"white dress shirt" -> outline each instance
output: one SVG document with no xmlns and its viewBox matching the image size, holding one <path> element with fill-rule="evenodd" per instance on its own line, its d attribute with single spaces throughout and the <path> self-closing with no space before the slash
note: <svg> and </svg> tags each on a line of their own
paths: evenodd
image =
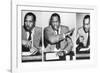
<svg viewBox="0 0 100 73">
<path fill-rule="evenodd" d="M 32 48 L 33 46 L 33 41 L 34 29 L 36 28 L 33 28 L 31 32 L 32 32 L 31 37 L 33 39 L 30 40 L 32 44 Z M 27 33 L 27 40 L 28 40 L 30 32 L 29 34 L 29 32 L 25 32 Z"/>
</svg>

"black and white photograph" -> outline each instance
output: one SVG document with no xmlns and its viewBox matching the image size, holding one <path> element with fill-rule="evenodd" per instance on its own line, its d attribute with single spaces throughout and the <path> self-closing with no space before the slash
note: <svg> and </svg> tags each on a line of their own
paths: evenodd
<svg viewBox="0 0 100 73">
<path fill-rule="evenodd" d="M 57 5 L 51 6 L 53 5 L 48 6 L 50 5 L 44 6 L 46 5 L 32 5 L 24 4 L 26 5 L 21 4 L 23 5 L 16 5 L 15 11 L 16 11 L 13 15 L 13 16 L 16 15 L 13 20 L 13 30 L 16 30 L 12 33 L 17 35 L 13 35 L 13 42 L 15 43 L 11 43 L 15 45 L 11 46 L 16 48 L 12 50 L 13 60 L 14 69 L 12 70 L 16 70 L 17 67 L 20 72 L 20 70 L 25 71 L 33 71 L 34 69 L 34 72 L 40 70 L 38 71 L 45 70 L 43 71 L 50 69 L 50 70 L 55 69 L 62 69 L 82 67 L 88 66 L 94 63 L 96 59 L 95 55 L 95 37 L 90 35 L 94 35 L 96 33 L 92 30 L 96 27 L 93 27 L 95 23 L 95 12 L 94 8 L 90 7 L 91 8 L 87 7 L 86 8 L 81 6 L 78 8 L 77 6 L 67 7 L 67 5 L 65 5 L 65 7 Z"/>
<path fill-rule="evenodd" d="M 42 61 L 42 28 L 40 24 L 40 27 L 38 26 L 37 25 L 36 21 L 37 23 L 37 18 L 35 13 L 27 11 L 22 11 L 22 22 L 23 20 L 22 25 L 22 62 L 31 62 L 38 61 Z"/>
<path fill-rule="evenodd" d="M 76 36 L 76 46 L 77 44 L 76 49 L 76 59 L 79 60 L 86 59 L 90 59 L 90 14 L 89 13 L 85 14 L 87 13 L 77 13 L 76 16 L 76 21 L 77 19 L 76 26 L 77 31 Z M 92 48 L 91 47 L 91 49 L 92 49 Z"/>
<path fill-rule="evenodd" d="M 75 36 L 74 32 L 75 30 L 75 26 L 76 18 L 75 20 L 76 14 L 74 13 L 68 13 L 60 12 L 40 11 L 36 11 L 32 10 L 34 11 L 27 10 L 29 11 L 22 10 L 22 40 L 22 62 L 26 62 L 47 61 L 60 61 L 73 60 L 73 58 L 75 50 L 74 46 Z M 43 36 L 43 38 L 41 37 Z M 42 34 L 43 32 L 43 35 Z"/>
<path fill-rule="evenodd" d="M 48 12 L 48 13 L 52 14 L 49 16 L 49 21 L 47 25 L 44 29 L 44 60 L 47 61 L 60 61 L 73 60 L 74 52 L 76 52 L 72 49 L 74 49 L 74 41 L 73 43 L 74 39 L 73 34 L 74 34 L 75 26 L 75 13 L 63 13 L 55 12 L 57 13 L 51 12 L 52 13 Z"/>
<path fill-rule="evenodd" d="M 66 61 L 75 60 L 90 59 L 90 24 L 90 14 L 88 13 L 83 13 L 65 12 L 46 11 L 32 10 L 21 10 L 21 14 L 22 30 L 22 62 L 31 62 L 54 61 Z"/>
</svg>

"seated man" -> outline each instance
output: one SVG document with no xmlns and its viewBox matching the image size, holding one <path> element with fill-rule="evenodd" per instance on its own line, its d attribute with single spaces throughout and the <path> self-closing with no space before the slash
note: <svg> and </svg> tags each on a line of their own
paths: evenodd
<svg viewBox="0 0 100 73">
<path fill-rule="evenodd" d="M 79 53 L 82 48 L 88 48 L 86 51 L 88 52 L 89 51 L 90 41 L 90 15 L 86 15 L 83 20 L 83 27 L 80 27 L 77 32 L 77 38 L 76 43 L 78 46 L 76 48 L 76 53 Z"/>
<path fill-rule="evenodd" d="M 73 45 L 72 40 L 70 36 L 71 36 L 74 30 L 70 31 L 69 32 L 69 28 L 67 26 L 61 25 L 60 24 L 61 20 L 60 22 L 60 18 L 59 14 L 55 13 L 53 15 L 52 13 L 52 17 L 51 15 L 49 26 L 44 29 L 44 41 L 45 51 L 48 52 L 57 51 L 57 55 L 61 57 L 70 52 L 71 50 L 72 52 Z"/>
<path fill-rule="evenodd" d="M 32 13 L 30 12 L 26 14 L 24 20 L 24 26 L 22 26 L 22 52 L 30 52 L 31 55 L 41 55 L 41 51 L 42 41 L 42 28 L 35 26 L 36 18 L 36 16 Z"/>
</svg>

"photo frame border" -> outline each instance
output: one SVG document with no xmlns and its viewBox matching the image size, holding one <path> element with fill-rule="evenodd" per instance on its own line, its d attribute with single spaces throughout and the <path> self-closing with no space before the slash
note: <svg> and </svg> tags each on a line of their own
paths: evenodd
<svg viewBox="0 0 100 73">
<path fill-rule="evenodd" d="M 16 72 L 17 73 L 21 71 L 23 72 L 25 69 L 21 70 L 23 69 L 17 65 L 20 63 L 16 60 L 18 60 L 18 53 L 15 49 L 19 48 L 18 47 L 18 43 L 17 45 L 18 41 L 18 36 L 17 38 L 18 32 L 17 33 L 18 29 L 18 25 L 17 27 L 18 21 L 17 23 L 18 19 L 17 21 L 18 17 L 16 16 L 18 16 L 17 11 L 18 10 L 17 6 L 27 6 L 32 7 L 30 6 L 34 7 L 32 6 L 38 7 L 39 4 L 35 5 L 33 2 L 33 5 L 29 4 L 27 4 L 24 2 L 26 4 L 15 3 L 17 2 L 12 2 L 11 9 L 11 21 L 12 19 L 11 24 L 11 29 L 12 27 L 11 32 L 11 37 L 12 35 L 11 40 L 12 38 L 11 42 L 12 46 L 11 44 L 11 53 L 12 51 L 11 58 L 11 69 L 13 73 Z M 79 61 L 78 61 L 74 63 L 72 64 L 74 65 L 69 65 L 69 64 L 67 65 L 71 67 L 64 67 L 64 69 L 68 68 L 66 69 L 71 68 L 76 68 L 77 66 L 79 69 L 81 64 L 84 68 L 87 66 L 89 67 L 93 66 L 92 67 L 96 65 L 97 57 L 93 58 L 96 59 L 92 61 L 91 64 L 83 65 L 82 64 L 82 60 L 81 62 Z M 74 7 L 73 6 L 74 5 L 70 6 L 72 5 L 67 6 L 66 4 L 65 7 L 63 7 L 63 6 L 58 4 L 57 6 L 56 4 L 56 7 L 54 7 L 54 5 L 51 4 L 50 6 L 50 4 L 46 6 L 47 5 L 42 5 L 40 3 L 40 7 L 41 6 L 44 8 L 45 7 L 56 8 L 64 8 L 65 9 L 70 7 L 68 6 Z M 92 15 L 94 15 L 94 19 L 93 17 L 94 20 L 93 23 L 96 23 L 96 15 L 97 17 L 96 11 L 96 7 L 95 6 L 91 6 L 90 5 L 90 11 L 92 7 L 93 13 L 92 11 Z M 86 11 L 88 7 L 89 9 L 88 5 L 87 8 L 86 6 L 82 6 L 79 5 L 80 8 L 77 8 L 77 5 L 76 8 L 74 6 L 75 9 L 80 9 L 82 8 L 80 7 L 84 7 L 81 9 L 83 9 L 86 7 L 86 9 Z M 46 65 L 42 68 L 46 68 L 48 66 L 45 64 L 48 64 L 48 62 L 44 63 L 42 63 L 42 65 L 44 64 Z M 96 25 L 92 25 L 93 29 L 96 30 Z M 96 54 L 97 50 L 95 51 L 94 52 L 94 56 L 96 56 Z M 79 64 L 79 66 L 76 65 L 75 63 Z M 44 69 L 41 69 L 41 72 L 43 70 L 44 72 Z M 29 66 L 27 63 L 26 66 Z M 52 70 L 53 70 L 53 68 L 49 69 Z M 96 42 L 96 38 L 94 41 Z M 69 62 L 67 63 L 71 63 L 73 62 Z M 57 64 L 60 62 L 55 63 Z M 96 34 L 96 32 L 93 33 Z M 54 64 L 54 62 L 51 63 Z M 65 64 L 64 61 L 63 64 Z M 60 69 L 60 68 L 61 67 L 57 68 Z M 16 38 L 16 43 L 15 41 Z M 15 13 L 15 17 L 14 15 Z M 28 71 L 30 71 L 29 69 Z M 32 69 L 31 71 L 33 71 Z M 91 66 L 88 66 L 89 65 Z"/>
</svg>

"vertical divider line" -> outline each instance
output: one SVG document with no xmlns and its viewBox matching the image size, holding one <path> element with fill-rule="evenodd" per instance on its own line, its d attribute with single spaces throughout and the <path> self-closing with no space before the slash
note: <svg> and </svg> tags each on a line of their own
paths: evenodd
<svg viewBox="0 0 100 73">
<path fill-rule="evenodd" d="M 44 36 L 43 29 L 43 25 L 42 27 L 42 62 L 44 62 Z"/>
<path fill-rule="evenodd" d="M 10 61 L 11 59 L 10 63 L 11 67 L 10 65 L 11 71 L 12 73 L 12 59 L 13 61 L 12 56 L 12 0 L 10 0 L 10 5 L 11 3 L 10 8 L 11 6 L 10 13 L 10 17 L 11 15 L 10 20 L 10 46 L 11 52 L 10 57 L 11 55 Z"/>
<path fill-rule="evenodd" d="M 75 47 L 74 45 L 75 50 L 74 48 L 75 59 L 76 61 L 76 39 L 77 33 L 76 35 L 77 31 L 77 28 L 76 30 L 77 26 L 77 13 L 74 14 L 76 14 L 75 21 L 76 21 L 75 26 Z"/>
<path fill-rule="evenodd" d="M 16 68 L 18 68 L 18 6 L 16 6 Z"/>
</svg>

